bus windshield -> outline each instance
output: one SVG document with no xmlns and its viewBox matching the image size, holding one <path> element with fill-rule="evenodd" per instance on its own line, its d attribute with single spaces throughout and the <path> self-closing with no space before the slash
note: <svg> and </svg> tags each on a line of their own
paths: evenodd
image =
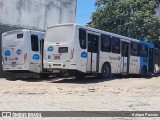
<svg viewBox="0 0 160 120">
<path fill-rule="evenodd" d="M 67 43 L 71 41 L 72 40 L 74 33 L 73 35 L 74 30 L 74 26 L 72 25 L 66 25 L 64 26 L 59 26 L 48 28 L 46 32 L 46 36 L 45 41 L 51 43 L 51 44 L 62 43 Z"/>
</svg>

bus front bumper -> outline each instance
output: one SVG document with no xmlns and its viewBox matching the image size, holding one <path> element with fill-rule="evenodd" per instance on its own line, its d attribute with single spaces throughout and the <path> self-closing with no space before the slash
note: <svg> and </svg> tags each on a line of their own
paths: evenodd
<svg viewBox="0 0 160 120">
<path fill-rule="evenodd" d="M 44 62 L 44 68 L 47 69 L 76 69 L 76 64 L 75 64 L 72 62 L 65 62 L 61 63 L 53 62 Z"/>
</svg>

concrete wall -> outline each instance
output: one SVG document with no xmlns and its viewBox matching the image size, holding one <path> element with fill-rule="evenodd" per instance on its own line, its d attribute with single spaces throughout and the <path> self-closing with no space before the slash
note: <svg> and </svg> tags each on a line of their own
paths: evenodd
<svg viewBox="0 0 160 120">
<path fill-rule="evenodd" d="M 29 28 L 40 30 L 44 30 L 45 27 L 48 26 L 55 24 L 62 23 L 71 23 L 76 22 L 76 10 L 77 0 L 0 0 L 0 24 L 12 26 L 16 26 L 20 27 Z"/>
</svg>

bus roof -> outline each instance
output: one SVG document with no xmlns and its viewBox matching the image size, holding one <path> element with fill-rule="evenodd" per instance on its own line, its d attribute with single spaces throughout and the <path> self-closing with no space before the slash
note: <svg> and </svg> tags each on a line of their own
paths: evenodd
<svg viewBox="0 0 160 120">
<path fill-rule="evenodd" d="M 37 32 L 45 34 L 43 33 L 45 32 L 33 30 L 27 29 L 17 29 L 19 30 L 14 30 L 8 31 L 3 33 L 2 36 L 5 36 L 11 34 L 23 32 Z"/>
<path fill-rule="evenodd" d="M 107 34 L 112 36 L 121 37 L 122 39 L 126 39 L 131 40 L 137 42 L 139 42 L 135 39 L 131 38 L 116 34 L 109 32 L 108 32 L 101 30 L 93 28 L 86 26 L 79 25 L 74 23 L 67 23 L 63 24 L 59 24 L 47 27 L 46 26 L 46 30 L 54 27 L 65 26 L 73 26 L 80 27 L 81 28 L 90 30 L 98 33 Z"/>
<path fill-rule="evenodd" d="M 140 40 L 139 43 L 144 44 L 150 47 L 153 47 L 154 49 L 155 45 L 149 42 L 142 40 Z"/>
<path fill-rule="evenodd" d="M 144 44 L 146 44 L 152 47 L 154 47 L 154 45 L 153 44 L 142 40 L 138 40 L 133 38 L 131 38 L 124 36 L 120 35 L 105 31 L 94 28 L 88 27 L 89 26 L 84 26 L 74 23 L 66 23 L 62 24 L 58 24 L 47 27 L 46 26 L 46 30 L 54 27 L 65 26 L 74 26 L 85 29 L 99 33 L 103 34 L 112 35 L 110 36 L 120 37 L 121 39 L 128 40 L 136 42 L 140 42 Z"/>
</svg>

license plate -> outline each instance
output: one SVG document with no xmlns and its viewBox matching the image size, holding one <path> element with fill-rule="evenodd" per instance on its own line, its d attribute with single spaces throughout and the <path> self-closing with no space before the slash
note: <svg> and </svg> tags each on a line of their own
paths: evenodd
<svg viewBox="0 0 160 120">
<path fill-rule="evenodd" d="M 16 62 L 12 62 L 12 67 L 15 67 L 16 66 Z"/>
<path fill-rule="evenodd" d="M 54 56 L 55 61 L 56 60 L 59 60 L 60 58 L 60 56 Z"/>
</svg>

